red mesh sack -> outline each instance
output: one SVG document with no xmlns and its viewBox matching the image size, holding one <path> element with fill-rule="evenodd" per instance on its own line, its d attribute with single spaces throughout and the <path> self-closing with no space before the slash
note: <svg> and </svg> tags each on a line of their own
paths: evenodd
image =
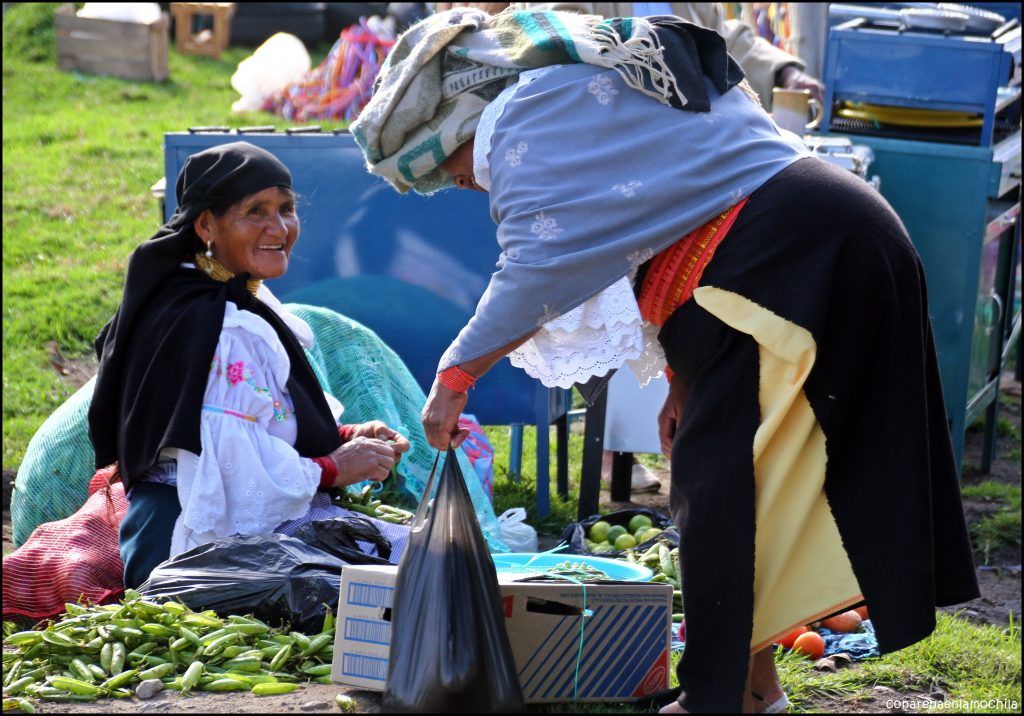
<svg viewBox="0 0 1024 716">
<path fill-rule="evenodd" d="M 3 593 L 2 611 L 4 616 L 15 615 L 37 619 L 48 618 L 63 613 L 65 602 L 103 603 L 113 601 L 124 591 L 122 562 L 119 551 L 118 528 L 129 506 L 121 482 L 111 483 L 109 491 L 105 488 L 115 470 L 112 466 L 98 471 L 90 481 L 87 501 L 76 513 L 65 519 L 43 524 L 36 528 L 22 546 L 3 559 L 2 589 Z"/>
</svg>

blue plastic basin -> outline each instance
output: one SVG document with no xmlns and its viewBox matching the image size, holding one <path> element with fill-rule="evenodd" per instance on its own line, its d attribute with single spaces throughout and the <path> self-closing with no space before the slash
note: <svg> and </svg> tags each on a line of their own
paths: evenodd
<svg viewBox="0 0 1024 716">
<path fill-rule="evenodd" d="M 491 554 L 497 572 L 505 574 L 540 575 L 547 569 L 568 561 L 574 563 L 585 563 L 607 574 L 611 579 L 619 581 L 649 581 L 653 576 L 653 571 L 643 566 L 631 564 L 624 561 L 587 555 L 552 553 L 509 553 L 505 554 Z"/>
</svg>

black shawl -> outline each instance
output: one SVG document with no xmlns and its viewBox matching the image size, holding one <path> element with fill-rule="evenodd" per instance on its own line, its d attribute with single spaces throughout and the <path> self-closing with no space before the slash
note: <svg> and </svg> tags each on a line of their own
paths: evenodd
<svg viewBox="0 0 1024 716">
<path fill-rule="evenodd" d="M 295 447 L 301 456 L 314 457 L 328 454 L 340 445 L 335 422 L 318 381 L 295 336 L 273 311 L 246 291 L 247 273 L 221 283 L 200 271 L 180 267 L 202 247 L 193 222 L 203 210 L 223 202 L 232 202 L 274 185 L 291 189 L 291 174 L 271 153 L 242 141 L 206 149 L 188 158 L 176 182 L 177 211 L 164 227 L 131 254 L 121 305 L 94 342 L 100 364 L 89 413 L 89 433 L 95 449 L 97 469 L 116 461 L 126 489 L 157 461 L 161 448 L 176 447 L 200 454 L 200 415 L 212 360 L 222 327 L 227 300 L 266 319 L 283 344 L 292 364 L 287 386 L 294 403 L 298 432 Z"/>
</svg>

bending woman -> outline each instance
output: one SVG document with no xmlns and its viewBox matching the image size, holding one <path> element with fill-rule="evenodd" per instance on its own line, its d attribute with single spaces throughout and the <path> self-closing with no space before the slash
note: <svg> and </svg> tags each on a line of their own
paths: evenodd
<svg viewBox="0 0 1024 716">
<path fill-rule="evenodd" d="M 261 281 L 283 275 L 300 229 L 289 170 L 270 153 L 243 141 L 207 149 L 188 158 L 176 183 L 178 210 L 168 223 L 131 255 L 121 307 L 96 340 L 100 366 L 89 414 L 89 430 L 99 467 L 116 462 L 130 505 L 119 532 L 126 587 L 139 586 L 159 562 L 198 545 L 227 535 L 294 531 L 307 521 L 351 514 L 332 505 L 323 489 L 385 478 L 410 443 L 380 421 L 338 427 L 342 406 L 322 390 L 302 349 L 313 346 L 313 334 L 308 325 L 282 307 Z M 392 545 L 391 561 L 402 556 L 408 529 L 373 520 Z"/>
<path fill-rule="evenodd" d="M 944 410 L 920 261 L 894 211 L 863 181 L 810 155 L 798 137 L 777 128 L 749 92 L 719 35 L 669 17 L 604 19 L 551 12 L 505 12 L 495 16 L 458 8 L 426 19 L 401 36 L 382 69 L 374 97 L 351 128 L 372 170 L 399 189 L 426 193 L 451 186 L 488 191 L 500 252 L 497 269 L 473 316 L 443 357 L 422 418 L 429 443 L 439 449 L 462 440 L 456 425 L 470 386 L 505 355 L 550 385 L 582 382 L 628 362 L 645 376 L 668 362 L 672 387 L 659 423 L 671 456 L 671 500 L 680 525 L 687 645 L 678 672 L 683 693 L 676 708 L 694 711 L 753 711 L 752 691 L 776 711 L 784 703 L 769 649 L 773 641 L 793 628 L 866 601 L 883 651 L 899 649 L 926 637 L 935 627 L 935 606 L 961 603 L 978 595 Z"/>
</svg>

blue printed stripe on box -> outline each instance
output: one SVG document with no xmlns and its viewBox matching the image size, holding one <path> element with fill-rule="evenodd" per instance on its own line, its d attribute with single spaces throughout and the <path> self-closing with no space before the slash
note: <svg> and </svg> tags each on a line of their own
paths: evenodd
<svg viewBox="0 0 1024 716">
<path fill-rule="evenodd" d="M 346 653 L 342 655 L 342 675 L 377 680 L 382 682 L 386 681 L 388 663 L 387 659 L 354 654 Z"/>
<path fill-rule="evenodd" d="M 615 605 L 597 607 L 584 625 L 584 639 L 582 657 L 579 667 L 579 693 L 589 697 L 627 697 L 631 695 L 651 664 L 665 648 L 664 626 L 668 619 L 668 607 Z M 543 699 L 572 696 L 576 677 L 576 664 L 580 651 L 580 617 L 568 616 L 561 618 L 520 671 L 520 679 L 527 699 Z M 537 661 L 537 655 L 547 649 L 547 656 Z"/>
<path fill-rule="evenodd" d="M 347 602 L 352 605 L 368 607 L 378 607 L 391 608 L 394 587 L 356 582 L 349 583 Z"/>
<path fill-rule="evenodd" d="M 389 622 L 378 620 L 372 620 L 346 617 L 344 627 L 344 637 L 347 640 L 388 646 L 390 644 L 391 626 Z"/>
</svg>

